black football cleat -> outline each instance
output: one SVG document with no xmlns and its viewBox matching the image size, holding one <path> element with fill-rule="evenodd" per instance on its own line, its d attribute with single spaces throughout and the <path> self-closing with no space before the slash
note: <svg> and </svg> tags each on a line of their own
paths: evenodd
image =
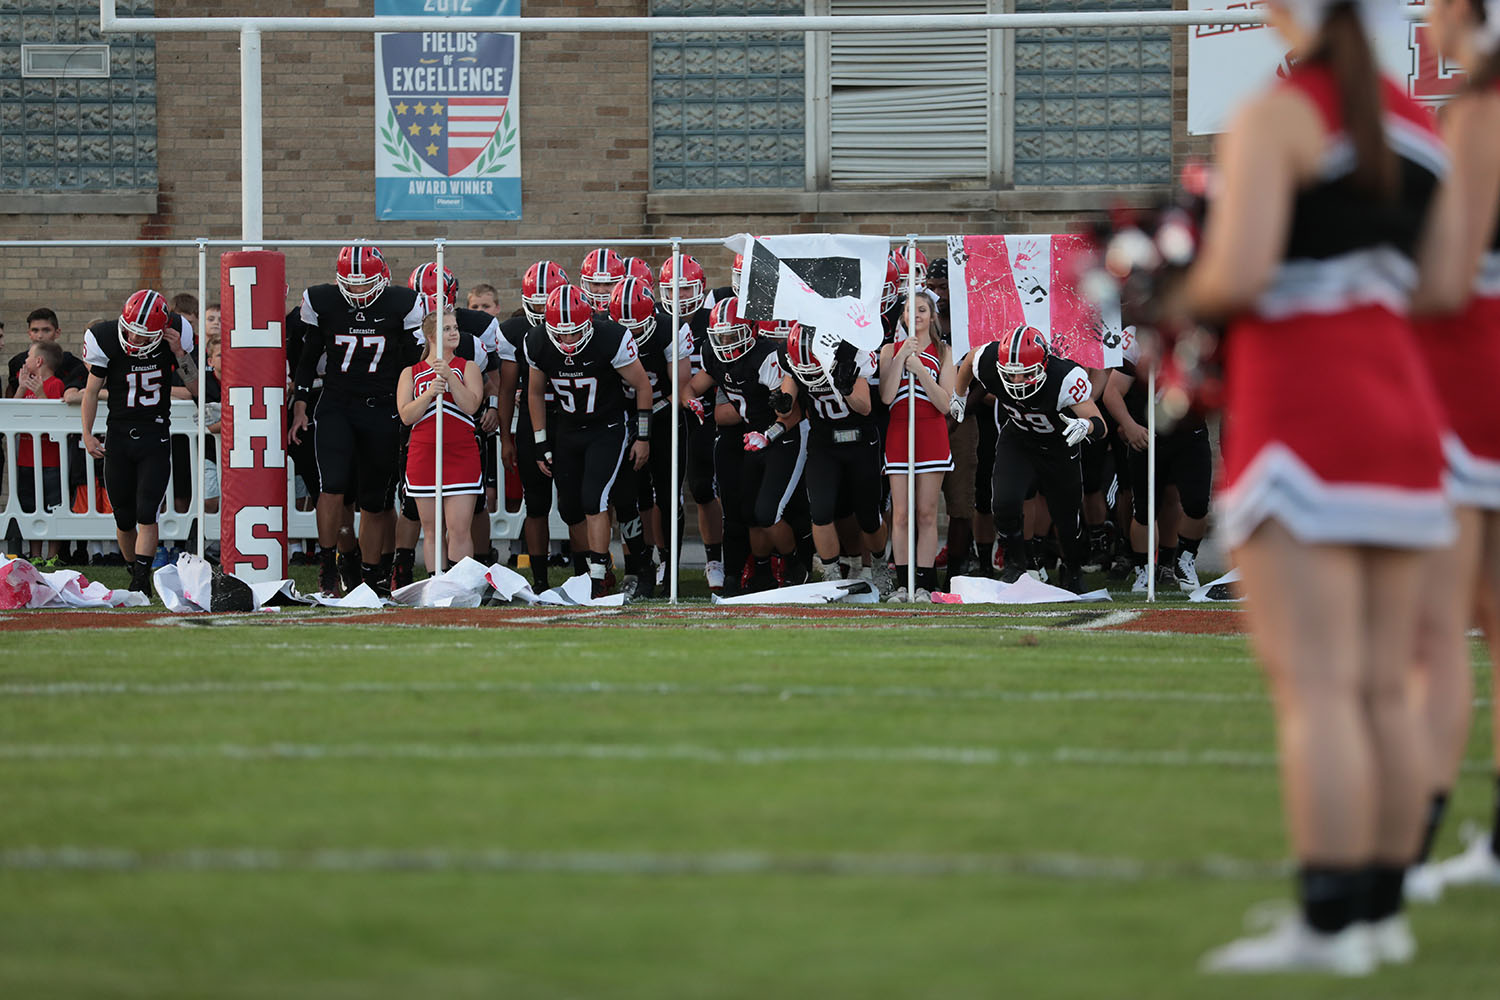
<svg viewBox="0 0 1500 1000">
<path fill-rule="evenodd" d="M 349 552 L 339 552 L 337 558 L 337 565 L 338 573 L 342 587 L 345 592 L 353 590 L 361 581 L 361 553 L 357 547 Z"/>
<path fill-rule="evenodd" d="M 337 558 L 335 552 L 324 552 L 321 557 L 321 562 L 319 570 L 319 592 L 332 597 L 342 597 L 343 591 Z"/>
</svg>

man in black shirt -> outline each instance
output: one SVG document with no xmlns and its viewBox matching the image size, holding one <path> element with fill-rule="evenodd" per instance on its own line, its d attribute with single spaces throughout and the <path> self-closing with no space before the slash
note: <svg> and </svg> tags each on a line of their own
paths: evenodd
<svg viewBox="0 0 1500 1000">
<path fill-rule="evenodd" d="M 19 385 L 19 374 L 27 359 L 30 343 L 56 342 L 60 334 L 60 327 L 57 315 L 53 310 L 43 307 L 31 311 L 27 317 L 28 347 L 9 359 L 4 398 L 13 398 Z M 89 372 L 87 363 L 68 352 L 64 352 L 62 364 L 54 374 L 63 382 L 65 389 L 64 399 L 71 403 L 80 403 Z"/>
<path fill-rule="evenodd" d="M 305 290 L 300 314 L 306 330 L 295 376 L 296 392 L 289 438 L 297 443 L 312 422 L 307 407 L 321 359 L 326 355 L 314 432 L 314 447 L 321 480 L 317 512 L 320 553 L 320 590 L 330 594 L 341 594 L 336 547 L 346 492 L 351 488 L 353 468 L 359 465 L 356 501 L 362 513 L 360 525 L 361 580 L 379 593 L 387 590 L 393 559 L 382 554 L 393 529 L 394 488 L 398 472 L 401 422 L 397 413 L 396 388 L 401 372 L 420 357 L 418 332 L 424 311 L 417 291 L 391 286 L 389 270 L 377 247 L 360 245 L 343 248 L 338 259 L 337 283 L 315 285 Z"/>
</svg>

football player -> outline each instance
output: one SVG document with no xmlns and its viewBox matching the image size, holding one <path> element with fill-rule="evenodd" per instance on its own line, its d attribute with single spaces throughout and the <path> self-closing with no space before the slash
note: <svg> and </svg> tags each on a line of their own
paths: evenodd
<svg viewBox="0 0 1500 1000">
<path fill-rule="evenodd" d="M 596 315 L 581 290 L 565 284 L 549 293 L 542 326 L 532 328 L 526 335 L 525 356 L 530 367 L 527 400 L 531 416 L 538 468 L 556 483 L 560 516 L 569 526 L 584 525 L 589 548 L 586 557 L 594 597 L 606 596 L 610 530 L 608 510 L 612 489 L 627 455 L 634 470 L 639 471 L 649 459 L 652 426 L 651 385 L 630 332 L 604 315 Z M 556 398 L 555 441 L 549 434 L 545 393 L 550 386 Z M 626 387 L 634 390 L 636 406 L 631 416 Z"/>
<path fill-rule="evenodd" d="M 1128 472 L 1132 487 L 1131 560 L 1136 572 L 1132 592 L 1146 593 L 1150 518 L 1160 517 L 1168 485 L 1176 486 L 1183 516 L 1178 520 L 1176 555 L 1171 561 L 1172 579 L 1184 593 L 1198 589 L 1196 558 L 1205 529 L 1212 483 L 1212 451 L 1204 415 L 1192 411 L 1165 431 L 1159 429 L 1156 436 L 1157 511 L 1148 510 L 1147 448 L 1149 443 L 1146 407 L 1155 403 L 1147 399 L 1145 382 L 1137 377 L 1135 341 L 1133 337 L 1121 369 L 1111 372 L 1102 400 L 1119 425 L 1118 433 L 1131 450 Z"/>
<path fill-rule="evenodd" d="M 886 540 L 880 505 L 883 454 L 874 415 L 872 390 L 869 381 L 877 368 L 875 356 L 846 342 L 840 344 L 831 373 L 812 352 L 814 329 L 792 323 L 783 352 L 784 375 L 779 393 L 773 395 L 772 406 L 780 414 L 790 414 L 795 406 L 808 417 L 809 428 L 808 459 L 805 476 L 819 577 L 825 580 L 840 579 L 842 548 L 836 521 L 852 514 L 862 535 L 863 550 L 878 558 L 885 548 Z"/>
<path fill-rule="evenodd" d="M 474 417 L 486 490 L 493 495 L 496 481 L 495 456 L 495 433 L 499 420 L 498 411 L 489 402 L 498 395 L 498 370 L 490 366 L 490 358 L 500 350 L 499 324 L 489 312 L 455 306 L 459 282 L 451 270 L 443 268 L 443 306 L 438 305 L 437 263 L 429 261 L 417 266 L 409 276 L 408 287 L 420 293 L 425 313 L 453 309 L 460 333 L 453 357 L 474 363 L 484 383 L 479 412 Z M 413 582 L 415 547 L 422 529 L 416 502 L 405 495 L 404 484 L 396 525 L 390 587 L 396 590 Z M 495 562 L 486 501 L 475 503 L 470 525 L 472 553 L 487 564 Z M 409 436 L 409 430 L 403 430 L 403 437 Z"/>
<path fill-rule="evenodd" d="M 352 471 L 358 466 L 356 501 L 362 515 L 359 530 L 361 580 L 379 593 L 386 592 L 392 576 L 393 556 L 382 555 L 394 530 L 394 487 L 400 467 L 401 424 L 396 405 L 396 389 L 402 371 L 420 358 L 420 326 L 425 310 L 417 291 L 391 286 L 389 269 L 379 249 L 370 245 L 344 246 L 337 261 L 337 282 L 312 286 L 303 293 L 301 313 L 306 332 L 295 378 L 296 391 L 289 437 L 298 442 L 312 422 L 307 402 L 324 355 L 323 391 L 318 403 L 313 441 L 322 489 L 317 506 L 320 555 L 319 589 L 330 594 L 342 593 L 335 547 L 343 514 L 344 496 L 354 485 Z M 380 553 L 377 563 L 365 561 Z"/>
<path fill-rule="evenodd" d="M 686 469 L 687 488 L 696 505 L 699 533 L 705 545 L 705 576 L 711 593 L 721 593 L 726 581 L 725 524 L 714 471 L 714 450 L 717 428 L 712 420 L 688 421 L 688 455 Z M 681 275 L 674 274 L 672 258 L 668 257 L 660 269 L 659 288 L 664 311 L 670 316 L 673 294 L 680 295 L 679 314 L 689 326 L 692 347 L 691 366 L 694 373 L 702 370 L 713 297 L 726 298 L 734 295 L 729 285 L 707 292 L 705 272 L 691 255 L 680 254 Z M 702 399 L 703 413 L 712 413 L 714 400 L 711 395 Z M 743 566 L 743 545 L 738 565 Z"/>
<path fill-rule="evenodd" d="M 90 367 L 82 401 L 82 445 L 91 457 L 105 459 L 105 485 L 116 522 L 116 534 L 121 553 L 130 565 L 130 590 L 149 595 L 152 564 L 158 545 L 157 517 L 171 474 L 170 387 L 173 372 L 179 372 L 190 394 L 196 394 L 198 372 L 195 360 L 183 344 L 192 335 L 189 321 L 168 310 L 164 296 L 148 289 L 135 292 L 126 302 L 118 319 L 96 323 L 85 334 L 85 363 Z M 94 436 L 93 429 L 101 389 L 108 391 L 109 411 L 104 442 Z"/>
<path fill-rule="evenodd" d="M 629 276 L 611 296 L 610 317 L 630 331 L 653 389 L 653 447 L 650 462 L 638 475 L 636 494 L 640 518 L 655 510 L 665 519 L 675 487 L 671 475 L 671 420 L 679 422 L 678 469 L 685 469 L 687 452 L 687 424 L 683 419 L 682 402 L 672 399 L 672 366 L 677 366 L 680 398 L 685 399 L 691 383 L 691 331 L 685 322 L 672 336 L 672 317 L 655 302 L 650 283 Z M 635 565 L 635 569 L 639 596 L 653 596 L 655 577 L 649 565 Z M 663 523 L 654 543 L 661 547 L 667 526 Z"/>
<path fill-rule="evenodd" d="M 602 316 L 607 314 L 611 295 L 616 287 L 626 276 L 626 266 L 623 259 L 613 250 L 606 248 L 599 248 L 587 253 L 580 267 L 578 287 L 582 290 L 592 309 Z"/>
<path fill-rule="evenodd" d="M 959 371 L 956 394 L 962 399 L 975 379 L 997 400 L 996 423 L 1000 424 L 992 480 L 992 498 L 996 532 L 1004 555 L 1003 582 L 1015 582 L 1026 569 L 1022 514 L 1025 498 L 1034 484 L 1045 501 L 1063 551 L 1062 587 L 1081 593 L 1084 546 L 1081 530 L 1082 476 L 1079 445 L 1085 438 L 1102 439 L 1106 426 L 1091 396 L 1091 386 L 1084 368 L 1050 353 L 1039 330 L 1022 324 L 1007 337 L 970 352 Z"/>
<path fill-rule="evenodd" d="M 741 590 L 757 591 L 803 582 L 795 557 L 796 536 L 787 521 L 787 508 L 801 493 L 797 488 L 806 460 L 807 425 L 795 407 L 788 414 L 777 414 L 770 396 L 781 391 L 783 378 L 775 342 L 757 339 L 754 326 L 740 315 L 740 299 L 731 296 L 715 304 L 708 330 L 709 351 L 704 355 L 704 369 L 693 376 L 690 408 L 701 417 L 707 416 L 700 398 L 708 389 L 716 387 L 714 418 L 719 429 L 715 450 L 715 469 L 724 504 L 727 538 L 731 524 L 742 526 L 748 536 L 751 558 L 745 561 L 739 580 Z"/>
</svg>

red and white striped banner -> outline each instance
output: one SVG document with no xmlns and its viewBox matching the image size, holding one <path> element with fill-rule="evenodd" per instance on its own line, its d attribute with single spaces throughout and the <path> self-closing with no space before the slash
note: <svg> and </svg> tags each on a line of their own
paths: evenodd
<svg viewBox="0 0 1500 1000">
<path fill-rule="evenodd" d="M 221 259 L 222 342 L 220 379 L 222 388 L 221 487 L 221 561 L 224 571 L 250 583 L 280 580 L 287 575 L 287 493 L 285 404 L 286 356 L 282 326 L 287 292 L 284 255 L 274 251 L 225 252 Z"/>
<path fill-rule="evenodd" d="M 1121 327 L 1118 302 L 1108 304 L 1102 311 L 1079 292 L 1079 271 L 1092 254 L 1086 237 L 1072 235 L 954 236 L 948 239 L 951 334 L 955 357 L 961 358 L 971 350 L 1002 338 L 1022 324 L 1034 327 L 1046 336 L 1054 352 L 1088 368 L 1117 367 L 1121 360 Z"/>
</svg>

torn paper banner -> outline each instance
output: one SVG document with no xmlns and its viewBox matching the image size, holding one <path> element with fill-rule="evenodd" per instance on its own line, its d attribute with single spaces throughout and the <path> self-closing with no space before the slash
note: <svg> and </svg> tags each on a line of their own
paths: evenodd
<svg viewBox="0 0 1500 1000">
<path fill-rule="evenodd" d="M 443 573 L 401 588 L 392 594 L 393 601 L 404 606 L 427 608 L 479 608 L 488 596 L 495 600 L 508 602 L 519 599 L 531 604 L 539 601 L 523 576 L 498 563 L 488 567 L 467 556 Z"/>
<path fill-rule="evenodd" d="M 621 607 L 625 604 L 624 594 L 615 594 L 596 599 L 592 598 L 592 581 L 586 574 L 573 577 L 560 586 L 548 590 L 538 596 L 538 602 L 546 605 L 584 607 Z"/>
<path fill-rule="evenodd" d="M 1243 600 L 1243 593 L 1238 586 L 1231 587 L 1231 584 L 1238 584 L 1240 579 L 1237 569 L 1230 572 L 1213 581 L 1198 588 L 1190 593 L 1189 600 L 1193 602 L 1235 602 Z"/>
<path fill-rule="evenodd" d="M 44 573 L 25 559 L 10 559 L 0 555 L 0 610 L 27 609 L 142 607 L 150 602 L 144 594 L 123 590 L 114 590 L 100 583 L 90 581 L 75 570 L 60 570 Z"/>
<path fill-rule="evenodd" d="M 267 581 L 249 584 L 219 570 L 193 554 L 183 553 L 176 561 L 153 571 L 153 586 L 168 611 L 176 613 L 211 612 L 246 612 L 272 607 L 313 604 L 312 599 L 299 593 L 290 579 Z"/>
<path fill-rule="evenodd" d="M 853 603 L 874 604 L 879 602 L 879 593 L 869 582 L 861 580 L 842 580 L 817 582 L 726 598 L 713 595 L 713 602 L 717 605 L 814 605 L 832 603 Z"/>
<path fill-rule="evenodd" d="M 1111 601 L 1108 590 L 1101 589 L 1081 595 L 1039 581 L 1027 574 L 1011 584 L 988 578 L 962 576 L 953 579 L 950 589 L 965 604 L 1007 604 L 1018 605 L 1033 604 Z"/>
</svg>

